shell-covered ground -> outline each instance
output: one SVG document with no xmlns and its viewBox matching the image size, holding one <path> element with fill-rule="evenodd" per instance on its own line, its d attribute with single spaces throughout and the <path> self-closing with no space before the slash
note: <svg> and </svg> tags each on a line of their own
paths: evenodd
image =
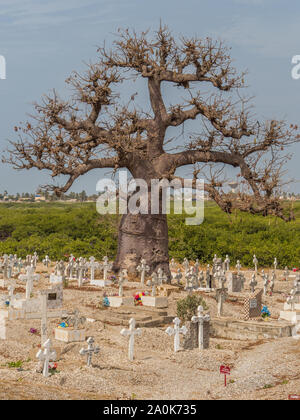
<svg viewBox="0 0 300 420">
<path fill-rule="evenodd" d="M 289 394 L 300 394 L 300 342 L 292 338 L 254 341 L 246 340 L 242 341 L 211 338 L 209 350 L 200 351 L 198 349 L 173 352 L 173 339 L 165 333 L 166 326 L 154 328 L 143 328 L 141 337 L 136 337 L 135 348 L 135 358 L 133 362 L 128 361 L 128 339 L 119 334 L 123 327 L 102 322 L 99 305 L 103 297 L 103 289 L 84 287 L 78 291 L 75 282 L 64 290 L 64 309 L 71 312 L 77 307 L 82 315 L 93 320 L 86 323 L 86 337 L 93 336 L 100 349 L 99 354 L 94 356 L 92 367 L 87 367 L 85 358 L 78 353 L 80 349 L 87 346 L 86 343 L 73 343 L 67 344 L 54 340 L 53 329 L 61 320 L 48 320 L 48 328 L 53 344 L 58 353 L 57 367 L 56 372 L 46 379 L 37 369 L 38 364 L 35 356 L 40 344 L 40 320 L 12 321 L 8 322 L 8 340 L 0 340 L 0 399 L 120 399 L 124 400 L 137 399 L 193 399 L 197 400 L 208 399 L 288 399 Z M 273 296 L 264 297 L 264 303 L 269 306 L 274 323 L 283 307 L 285 297 L 292 288 L 293 282 L 280 281 L 281 273 L 279 272 Z M 225 302 L 225 317 L 238 318 L 242 307 L 232 300 Z M 49 288 L 48 274 L 43 266 L 39 265 L 37 271 L 41 273 L 41 280 L 35 285 L 34 294 L 40 289 Z M 168 313 L 176 316 L 176 301 L 186 296 L 186 292 L 182 291 L 170 295 Z M 124 286 L 126 296 L 143 290 L 136 278 Z M 208 295 L 203 294 L 212 317 L 216 317 L 216 303 L 212 294 Z M 225 389 L 224 378 L 219 372 L 219 367 L 224 364 L 231 367 L 231 374 Z M 249 283 L 252 273 L 246 271 L 247 281 L 244 294 L 249 290 Z M 18 293 L 25 292 L 24 284 L 18 283 Z M 109 288 L 108 293 L 117 292 L 117 288 Z M 36 328 L 37 334 L 31 334 L 30 328 Z M 241 299 L 243 294 L 234 294 Z M 261 278 L 258 287 L 262 287 Z"/>
</svg>

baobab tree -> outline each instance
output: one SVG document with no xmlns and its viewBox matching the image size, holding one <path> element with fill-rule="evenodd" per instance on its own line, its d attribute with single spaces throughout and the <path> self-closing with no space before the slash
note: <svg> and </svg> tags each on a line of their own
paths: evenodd
<svg viewBox="0 0 300 420">
<path fill-rule="evenodd" d="M 285 214 L 276 193 L 280 188 L 282 180 L 282 166 L 288 157 L 284 155 L 287 146 L 299 141 L 296 125 L 289 125 L 284 121 L 258 121 L 252 109 L 251 100 L 242 94 L 245 87 L 245 74 L 234 69 L 228 48 L 221 42 L 210 39 L 184 38 L 175 39 L 167 28 L 161 26 L 155 33 L 120 30 L 111 48 L 102 47 L 98 49 L 98 58 L 96 63 L 88 65 L 85 74 L 73 73 L 67 81 L 74 91 L 69 100 L 62 100 L 56 92 L 43 98 L 40 104 L 35 104 L 35 113 L 28 122 L 15 127 L 17 139 L 13 141 L 3 160 L 19 170 L 35 168 L 50 171 L 52 178 L 64 176 L 66 181 L 63 185 L 48 185 L 57 195 L 65 193 L 79 177 L 94 169 L 111 168 L 113 172 L 125 167 L 134 178 L 144 179 L 150 188 L 151 179 L 180 179 L 177 169 L 187 166 L 192 169 L 194 181 L 199 177 L 205 177 L 205 191 L 228 215 L 235 209 L 254 214 L 275 215 L 289 221 L 292 216 Z M 165 214 L 129 214 L 122 215 L 119 230 L 118 252 L 115 262 L 115 269 L 134 267 L 143 257 L 152 270 L 162 267 L 169 274 L 168 237 L 167 218 Z M 134 92 L 122 100 L 120 92 L 122 83 L 132 83 L 135 89 L 136 78 L 146 82 L 149 102 L 147 109 L 140 109 Z M 237 194 L 228 193 L 224 172 L 228 168 L 238 169 L 241 188 Z M 169 103 L 168 87 L 174 87 L 180 100 L 177 104 Z M 194 132 L 187 138 L 182 134 L 186 122 L 193 120 Z M 167 132 L 170 127 L 180 128 L 182 136 L 172 140 Z"/>
</svg>

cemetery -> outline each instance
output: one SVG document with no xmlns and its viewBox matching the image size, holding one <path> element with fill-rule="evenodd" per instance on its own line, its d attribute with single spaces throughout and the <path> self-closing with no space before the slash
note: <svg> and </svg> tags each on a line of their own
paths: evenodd
<svg viewBox="0 0 300 420">
<path fill-rule="evenodd" d="M 13 387 L 22 388 L 25 398 L 52 399 L 181 399 L 224 399 L 250 398 L 257 399 L 278 398 L 285 388 L 292 390 L 299 382 L 300 324 L 300 272 L 295 268 L 277 269 L 276 257 L 272 268 L 262 268 L 255 256 L 253 267 L 245 268 L 238 262 L 229 261 L 229 255 L 224 260 L 215 256 L 211 265 L 202 266 L 198 261 L 190 261 L 186 258 L 180 263 L 174 259 L 170 260 L 171 281 L 161 270 L 151 273 L 144 260 L 137 265 L 135 275 L 124 270 L 116 274 L 112 272 L 113 261 L 71 256 L 57 262 L 51 261 L 47 256 L 40 258 L 36 253 L 23 259 L 15 255 L 3 255 L 0 259 L 1 276 L 5 284 L 0 290 L 0 379 L 3 387 L 0 391 L 13 398 Z M 219 364 L 231 367 L 231 380 L 225 389 L 218 370 Z M 188 301 L 193 302 L 186 311 L 182 309 Z"/>
<path fill-rule="evenodd" d="M 300 126 L 294 94 L 287 52 L 291 50 L 287 13 L 262 1 L 194 2 L 193 6 L 171 2 L 97 2 L 42 2 L 37 0 L 24 7 L 17 2 L 4 2 L 0 30 L 10 38 L 7 47 L 11 77 L 0 77 L 0 83 L 5 83 L 2 128 L 0 212 L 0 400 L 19 400 L 227 400 L 285 400 L 300 393 L 300 225 L 299 164 Z M 13 68 L 20 53 L 27 58 L 20 73 Z M 285 54 L 273 53 L 276 44 L 280 45 Z M 259 26 L 268 15 L 268 25 Z M 274 64 L 270 73 L 270 58 Z"/>
</svg>

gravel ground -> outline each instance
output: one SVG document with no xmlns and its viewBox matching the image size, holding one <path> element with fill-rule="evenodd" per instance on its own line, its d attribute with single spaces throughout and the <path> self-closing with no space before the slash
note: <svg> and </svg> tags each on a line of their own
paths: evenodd
<svg viewBox="0 0 300 420">
<path fill-rule="evenodd" d="M 89 369 L 85 364 L 85 358 L 79 355 L 80 348 L 87 347 L 85 343 L 66 344 L 53 339 L 53 344 L 60 352 L 56 374 L 46 379 L 38 372 L 35 356 L 40 344 L 40 336 L 29 333 L 29 328 L 35 328 L 40 332 L 40 321 L 9 321 L 10 328 L 8 340 L 0 340 L 0 399 L 161 399 L 165 400 L 174 399 L 233 399 L 287 399 L 289 394 L 300 394 L 300 342 L 290 338 L 275 340 L 246 341 L 211 339 L 210 348 L 204 351 L 193 350 L 173 352 L 173 340 L 165 332 L 165 328 L 143 328 L 141 337 L 136 338 L 134 363 L 127 360 L 128 340 L 120 335 L 121 327 L 105 324 L 99 320 L 99 311 L 97 307 L 104 291 L 85 288 L 78 290 L 72 285 L 64 291 L 64 308 L 71 311 L 78 307 L 84 316 L 97 320 L 86 324 L 86 336 L 94 336 L 96 344 L 100 346 L 100 353 L 93 358 L 93 366 Z M 286 295 L 292 287 L 292 282 L 277 281 L 275 294 L 264 299 L 271 311 L 273 320 L 277 319 Z M 225 316 L 237 318 L 243 306 L 237 302 L 226 302 L 225 307 Z M 228 385 L 224 388 L 224 377 L 219 374 L 219 368 L 222 363 L 231 366 L 232 370 Z M 169 299 L 169 313 L 175 315 L 176 301 L 187 294 L 172 294 Z M 212 317 L 216 316 L 216 304 L 212 294 L 205 296 Z M 126 295 L 142 290 L 137 282 L 129 282 L 125 288 Z M 33 292 L 48 286 L 47 273 L 43 272 L 41 280 Z M 48 324 L 48 331 L 52 331 L 60 320 L 50 320 Z M 12 362 L 19 362 L 18 367 L 10 367 Z M 244 294 L 235 294 L 235 298 L 242 299 Z M 112 287 L 109 293 L 115 293 L 117 289 Z M 251 272 L 246 272 L 247 278 L 251 278 Z"/>
</svg>

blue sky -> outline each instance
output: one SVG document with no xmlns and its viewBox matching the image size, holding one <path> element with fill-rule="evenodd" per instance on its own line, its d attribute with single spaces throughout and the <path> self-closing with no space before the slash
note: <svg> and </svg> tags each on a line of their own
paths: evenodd
<svg viewBox="0 0 300 420">
<path fill-rule="evenodd" d="M 5 56 L 7 63 L 7 80 L 0 80 L 1 119 L 0 117 L 1 149 L 5 148 L 7 139 L 14 137 L 13 126 L 24 119 L 32 108 L 31 104 L 53 88 L 64 94 L 66 91 L 64 81 L 73 70 L 84 70 L 84 62 L 96 60 L 96 48 L 105 40 L 110 44 L 118 27 L 133 27 L 138 30 L 149 28 L 156 29 L 161 18 L 175 34 L 206 36 L 224 39 L 228 46 L 232 46 L 232 55 L 238 69 L 248 69 L 249 94 L 255 96 L 254 102 L 259 119 L 282 118 L 300 125 L 300 81 L 291 79 L 291 57 L 300 53 L 300 0 L 102 0 L 63 0 L 0 0 L 0 54 Z M 46 184 L 50 180 L 47 175 L 37 171 L 16 172 L 6 165 L 0 164 L 0 191 L 18 192 L 33 191 L 41 184 Z M 96 183 L 102 173 L 98 171 L 94 171 L 77 181 L 72 190 L 77 191 L 85 190 L 91 193 L 95 192 Z M 289 177 L 300 179 L 299 168 L 300 144 L 292 149 L 293 157 L 289 164 Z M 291 188 L 300 193 L 299 182 Z"/>
</svg>

